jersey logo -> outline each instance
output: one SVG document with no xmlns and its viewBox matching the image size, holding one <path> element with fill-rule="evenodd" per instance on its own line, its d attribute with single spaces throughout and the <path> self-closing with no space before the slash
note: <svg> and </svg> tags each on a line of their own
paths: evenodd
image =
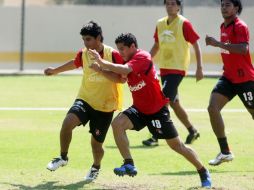
<svg viewBox="0 0 254 190">
<path fill-rule="evenodd" d="M 173 36 L 174 32 L 169 30 L 164 30 L 160 35 L 161 42 L 164 43 L 168 43 L 175 42 L 176 39 L 174 35 Z"/>
<path fill-rule="evenodd" d="M 142 80 L 141 82 L 136 85 L 133 86 L 129 85 L 130 90 L 131 92 L 141 90 L 145 85 L 146 87 L 146 83 Z"/>
</svg>

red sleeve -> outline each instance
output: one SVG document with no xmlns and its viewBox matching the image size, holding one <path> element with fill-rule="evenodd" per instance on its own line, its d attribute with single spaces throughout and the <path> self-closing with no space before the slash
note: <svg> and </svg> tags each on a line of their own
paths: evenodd
<svg viewBox="0 0 254 190">
<path fill-rule="evenodd" d="M 78 50 L 80 51 L 76 54 L 76 56 L 74 60 L 74 65 L 78 68 L 79 67 L 83 67 L 82 54 L 82 50 Z"/>
<path fill-rule="evenodd" d="M 121 56 L 119 52 L 115 50 L 113 50 L 112 55 L 112 57 L 113 63 L 122 64 L 124 64 L 124 61 Z"/>
<path fill-rule="evenodd" d="M 249 31 L 247 27 L 243 25 L 239 25 L 241 26 L 235 28 L 236 35 L 235 35 L 237 38 L 237 43 L 249 43 Z"/>
<path fill-rule="evenodd" d="M 158 35 L 158 31 L 156 26 L 155 32 L 153 38 L 154 36 L 154 40 L 157 44 L 159 42 Z"/>
<path fill-rule="evenodd" d="M 191 21 L 185 20 L 183 24 L 183 33 L 186 41 L 192 44 L 196 43 L 196 41 L 200 38 L 198 34 L 197 34 L 192 25 L 190 22 Z"/>
</svg>

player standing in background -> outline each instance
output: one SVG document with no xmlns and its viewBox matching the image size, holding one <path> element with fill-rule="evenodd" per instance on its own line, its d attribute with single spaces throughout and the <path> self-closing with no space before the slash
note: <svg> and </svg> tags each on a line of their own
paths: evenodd
<svg viewBox="0 0 254 190">
<path fill-rule="evenodd" d="M 201 52 L 200 47 L 198 42 L 199 38 L 198 34 L 194 30 L 191 23 L 186 18 L 179 14 L 181 7 L 181 0 L 164 0 L 164 3 L 168 16 L 161 18 L 157 22 L 156 30 L 154 36 L 155 41 L 150 53 L 153 59 L 159 52 L 159 64 L 161 80 L 163 88 L 163 92 L 170 100 L 169 104 L 172 109 L 177 117 L 181 122 L 187 129 L 189 133 L 186 139 L 185 143 L 190 144 L 200 136 L 197 130 L 189 120 L 188 115 L 180 103 L 178 88 L 185 75 L 187 74 L 188 67 L 190 63 L 190 44 L 193 46 L 195 53 L 197 63 L 196 74 L 196 81 L 200 81 L 203 77 L 202 64 Z M 147 146 L 154 146 L 158 145 L 158 139 L 153 137 L 141 142 Z"/>
<path fill-rule="evenodd" d="M 220 152 L 215 159 L 209 161 L 209 165 L 218 165 L 224 162 L 232 161 L 234 157 L 230 150 L 225 132 L 225 128 L 221 112 L 224 106 L 237 95 L 238 95 L 254 120 L 254 70 L 249 51 L 249 33 L 248 26 L 243 21 L 239 19 L 237 15 L 240 15 L 242 11 L 242 4 L 240 0 L 221 0 L 221 11 L 224 21 L 221 25 L 220 41 L 218 41 L 214 38 L 209 36 L 206 37 L 206 45 L 208 45 L 221 48 L 221 54 L 223 62 L 223 74 L 214 88 L 211 94 L 208 109 L 211 124 L 218 141 L 220 148 Z"/>
<path fill-rule="evenodd" d="M 85 47 L 77 54 L 76 58 L 57 68 L 49 68 L 45 69 L 45 75 L 55 75 L 62 72 L 75 69 L 79 67 L 83 67 L 83 77 L 81 86 L 77 98 L 64 119 L 60 133 L 60 156 L 54 159 L 47 165 L 47 169 L 54 171 L 61 166 L 65 166 L 68 162 L 68 158 L 67 156 L 69 147 L 72 137 L 72 130 L 81 124 L 85 126 L 89 122 L 91 137 L 91 144 L 93 156 L 93 164 L 85 179 L 86 183 L 95 180 L 99 172 L 102 158 L 104 154 L 103 145 L 108 129 L 111 123 L 114 111 L 121 107 L 121 89 L 119 85 L 108 79 L 108 77 L 115 77 L 113 73 L 107 72 L 99 73 L 90 68 L 93 62 L 88 54 L 88 49 L 94 49 L 106 60 L 116 63 L 124 63 L 120 55 L 117 51 L 103 43 L 102 29 L 97 23 L 90 21 L 81 29 L 80 33 L 84 42 Z"/>
<path fill-rule="evenodd" d="M 125 33 L 118 36 L 115 41 L 117 47 L 122 57 L 126 63 L 123 65 L 119 65 L 113 64 L 101 58 L 99 54 L 94 50 L 90 50 L 91 54 L 96 60 L 96 62 L 100 65 L 101 69 L 109 70 L 117 74 L 127 76 L 127 82 L 133 98 L 133 105 L 118 115 L 112 122 L 112 127 L 115 141 L 120 152 L 124 160 L 123 166 L 114 169 L 114 174 L 121 176 L 125 175 L 134 176 L 137 174 L 137 170 L 134 164 L 129 148 L 129 141 L 126 132 L 128 130 L 134 130 L 138 131 L 147 126 L 152 135 L 160 139 L 165 139 L 169 147 L 187 159 L 197 170 L 200 176 L 202 187 L 211 187 L 211 180 L 209 172 L 200 161 L 196 153 L 189 147 L 184 144 L 179 137 L 177 131 L 170 118 L 169 111 L 167 106 L 168 100 L 164 95 L 161 90 L 158 78 L 151 57 L 149 53 L 138 48 L 137 41 L 134 35 L 130 33 Z"/>
</svg>

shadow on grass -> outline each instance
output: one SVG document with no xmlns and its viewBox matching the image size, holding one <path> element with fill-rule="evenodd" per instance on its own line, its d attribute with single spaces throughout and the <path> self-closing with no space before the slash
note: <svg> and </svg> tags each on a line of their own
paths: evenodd
<svg viewBox="0 0 254 190">
<path fill-rule="evenodd" d="M 76 183 L 65 185 L 57 185 L 58 181 L 49 181 L 41 184 L 35 185 L 37 186 L 31 186 L 22 184 L 18 184 L 4 183 L 7 185 L 11 185 L 11 186 L 19 189 L 20 190 L 52 190 L 50 189 L 59 190 L 76 190 L 81 188 L 84 189 L 91 189 L 86 182 L 82 181 Z M 96 190 L 100 190 L 98 189 L 93 189 Z"/>
<path fill-rule="evenodd" d="M 170 175 L 174 176 L 173 175 L 179 176 L 190 175 L 198 175 L 197 171 L 181 171 L 177 172 L 172 172 L 156 173 L 152 173 L 149 175 L 165 175 L 172 176 Z M 254 173 L 254 171 L 221 171 L 214 169 L 209 169 L 209 170 L 211 174 L 215 174 L 218 173 L 216 174 L 223 173 L 221 174 L 226 173 L 234 173 L 232 174 L 239 173 Z"/>
<path fill-rule="evenodd" d="M 152 149 L 158 147 L 156 146 L 147 146 L 141 145 L 138 145 L 134 146 L 130 146 L 130 149 Z M 109 146 L 105 146 L 106 148 L 113 149 L 117 149 L 117 146 L 111 145 L 107 145 Z"/>
</svg>

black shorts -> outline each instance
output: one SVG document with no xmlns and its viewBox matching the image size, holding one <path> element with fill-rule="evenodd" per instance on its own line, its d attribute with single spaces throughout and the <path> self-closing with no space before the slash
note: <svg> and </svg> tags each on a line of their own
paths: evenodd
<svg viewBox="0 0 254 190">
<path fill-rule="evenodd" d="M 242 83 L 239 83 L 235 84 L 231 82 L 226 78 L 225 77 L 221 77 L 214 88 L 212 92 L 213 93 L 217 93 L 221 94 L 225 96 L 230 100 L 232 100 L 237 94 L 247 109 L 254 109 L 254 81 L 250 81 Z"/>
<path fill-rule="evenodd" d="M 139 131 L 140 130 L 147 126 L 150 132 L 155 138 L 162 139 L 171 139 L 177 137 L 178 135 L 177 131 L 170 118 L 170 114 L 168 109 L 165 105 L 159 112 L 151 115 L 147 115 L 140 113 L 133 105 L 123 112 L 131 121 L 134 127 L 133 130 Z"/>
<path fill-rule="evenodd" d="M 162 90 L 165 96 L 172 102 L 174 102 L 178 100 L 179 99 L 178 94 L 178 87 L 180 84 L 184 76 L 179 74 L 167 74 L 169 75 L 161 76 L 162 88 Z"/>
<path fill-rule="evenodd" d="M 90 131 L 89 131 L 98 142 L 103 143 L 105 139 L 106 135 L 111 123 L 113 116 L 113 112 L 103 112 L 95 110 L 86 102 L 80 99 L 76 99 L 74 103 L 68 112 L 68 113 L 72 113 L 76 115 L 84 126 L 86 125 L 89 120 Z"/>
</svg>

